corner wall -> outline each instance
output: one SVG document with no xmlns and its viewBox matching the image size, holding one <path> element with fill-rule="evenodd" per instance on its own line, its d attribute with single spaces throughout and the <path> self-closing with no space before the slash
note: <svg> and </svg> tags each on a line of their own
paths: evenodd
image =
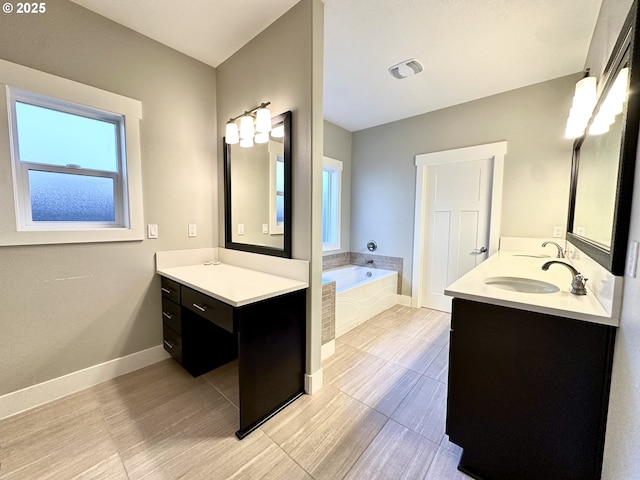
<svg viewBox="0 0 640 480">
<path fill-rule="evenodd" d="M 214 69 L 66 0 L 47 1 L 47 13 L 40 15 L 1 15 L 0 20 L 0 58 L 142 101 L 141 148 L 145 223 L 159 224 L 159 240 L 85 244 L 0 247 L 0 396 L 30 386 L 162 344 L 160 283 L 155 274 L 155 251 L 218 246 L 216 140 L 214 135 L 216 122 L 216 78 Z M 187 223 L 197 223 L 199 237 L 187 238 Z M 7 139 L 1 131 L 0 145 L 6 145 Z M 5 178 L 0 183 L 6 188 Z"/>
<path fill-rule="evenodd" d="M 637 457 L 640 440 L 640 299 L 638 293 L 640 286 L 640 277 L 632 278 L 625 274 L 621 318 L 616 340 L 604 456 L 602 480 L 640 479 L 640 464 Z M 585 65 L 591 68 L 591 75 L 601 76 L 633 0 L 603 0 L 600 12 Z M 640 241 L 640 161 L 636 160 L 629 240 Z"/>
<path fill-rule="evenodd" d="M 323 5 L 320 0 L 302 0 L 217 68 L 218 156 L 222 159 L 222 141 L 226 121 L 268 100 L 273 115 L 292 110 L 292 187 L 293 191 L 292 232 L 292 258 L 310 261 L 310 286 L 307 299 L 308 317 L 307 322 L 307 374 L 311 375 L 320 369 L 321 316 L 321 229 L 321 224 L 322 106 L 322 61 Z M 221 181 L 218 197 L 219 207 L 219 243 L 224 246 L 224 201 Z M 221 161 L 217 173 L 222 180 L 223 173 Z"/>
</svg>

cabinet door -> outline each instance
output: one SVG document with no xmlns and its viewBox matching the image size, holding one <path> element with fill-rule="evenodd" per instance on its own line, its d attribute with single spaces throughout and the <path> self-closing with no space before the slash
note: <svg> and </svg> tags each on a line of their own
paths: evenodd
<svg viewBox="0 0 640 480">
<path fill-rule="evenodd" d="M 163 326 L 163 344 L 164 348 L 175 360 L 181 364 L 183 363 L 182 352 L 182 340 L 181 336 L 174 331 L 165 324 Z"/>
<path fill-rule="evenodd" d="M 463 300 L 455 299 L 453 304 L 448 394 L 447 428 L 451 441 L 465 448 L 460 466 L 484 478 L 499 480 L 578 479 L 596 479 L 600 477 L 615 328 L 597 324 Z"/>
<path fill-rule="evenodd" d="M 163 297 L 167 298 L 176 303 L 180 305 L 181 297 L 180 293 L 181 285 L 177 282 L 165 277 L 161 277 L 161 289 Z"/>
<path fill-rule="evenodd" d="M 165 297 L 162 297 L 162 315 L 163 323 L 170 328 L 174 330 L 177 334 L 181 334 L 181 309 L 180 305 L 173 302 Z"/>
</svg>

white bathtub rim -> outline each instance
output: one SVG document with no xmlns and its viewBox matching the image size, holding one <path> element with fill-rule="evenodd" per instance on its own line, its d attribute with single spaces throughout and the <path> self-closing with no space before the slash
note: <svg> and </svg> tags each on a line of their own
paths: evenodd
<svg viewBox="0 0 640 480">
<path fill-rule="evenodd" d="M 323 277 L 323 284 L 334 282 L 336 282 L 336 294 L 345 292 L 352 289 L 373 281 L 394 275 L 398 275 L 398 271 L 377 268 L 361 265 L 347 265 L 322 271 Z M 354 283 L 350 283 L 349 285 L 338 288 L 336 279 L 329 276 L 325 276 L 326 273 L 337 273 L 341 270 L 348 270 L 346 269 L 358 271 L 371 271 L 373 275 L 372 277 L 367 277 Z"/>
</svg>

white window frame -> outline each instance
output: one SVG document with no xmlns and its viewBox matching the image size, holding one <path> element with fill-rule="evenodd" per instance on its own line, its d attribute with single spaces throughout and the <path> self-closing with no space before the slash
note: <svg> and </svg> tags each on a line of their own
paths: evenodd
<svg viewBox="0 0 640 480">
<path fill-rule="evenodd" d="M 10 120 L 9 127 L 11 134 L 12 164 L 15 181 L 14 185 L 15 189 L 14 194 L 16 200 L 17 230 L 22 231 L 30 230 L 37 231 L 112 228 L 126 228 L 129 224 L 126 179 L 126 153 L 123 148 L 125 135 L 124 126 L 124 116 L 103 111 L 18 89 L 7 87 Z M 112 172 L 83 168 L 26 162 L 21 160 L 18 145 L 16 102 L 47 108 L 60 112 L 79 115 L 83 117 L 110 123 L 116 127 L 117 150 L 116 155 L 116 171 Z M 29 179 L 29 170 L 85 176 L 111 178 L 114 185 L 114 204 L 115 218 L 114 222 L 64 221 L 47 222 L 33 220 Z"/>
<path fill-rule="evenodd" d="M 329 213 L 329 222 L 332 228 L 331 236 L 335 238 L 335 242 L 323 242 L 323 252 L 339 250 L 341 248 L 340 244 L 341 232 L 341 187 L 343 164 L 341 161 L 324 156 L 323 159 L 323 171 L 329 172 L 331 176 L 331 183 L 330 196 L 331 210 Z M 324 211 L 323 218 L 324 220 Z"/>
<path fill-rule="evenodd" d="M 0 88 L 5 87 L 6 95 L 0 95 L 0 111 L 4 106 L 7 113 L 6 119 L 0 119 L 0 137 L 6 138 L 8 142 L 0 142 L 0 177 L 12 179 L 12 188 L 0 189 L 0 203 L 13 206 L 0 210 L 0 245 L 19 245 L 143 240 L 144 236 L 139 122 L 142 117 L 142 105 L 139 101 L 9 62 L 0 59 Z M 120 141 L 118 147 L 119 165 L 117 174 L 89 169 L 79 169 L 20 162 L 15 127 L 15 101 L 27 103 L 69 113 L 105 120 L 117 125 Z M 28 170 L 35 170 L 115 178 L 114 203 L 116 218 L 114 222 L 33 222 L 31 218 L 30 194 L 28 188 Z"/>
</svg>

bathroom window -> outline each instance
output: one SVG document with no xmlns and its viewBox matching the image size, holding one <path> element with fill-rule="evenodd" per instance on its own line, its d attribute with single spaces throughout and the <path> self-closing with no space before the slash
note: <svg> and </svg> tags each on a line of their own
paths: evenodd
<svg viewBox="0 0 640 480">
<path fill-rule="evenodd" d="M 41 244 L 141 240 L 143 236 L 139 123 L 141 116 L 141 105 L 139 101 L 6 62 L 0 60 L 0 87 L 5 86 L 7 93 L 5 98 L 0 97 L 0 110 L 4 100 L 8 118 L 8 130 L 0 124 L 0 135 L 6 136 L 7 162 L 0 160 L 0 175 L 13 180 L 13 191 L 0 192 L 0 201 L 9 207 L 0 212 L 0 245 Z"/>
<path fill-rule="evenodd" d="M 323 251 L 340 250 L 340 208 L 341 184 L 342 162 L 328 157 L 323 157 L 323 173 L 322 230 L 322 235 Z"/>
<path fill-rule="evenodd" d="M 126 196 L 126 172 L 124 168 L 125 159 L 121 147 L 124 135 L 124 117 L 71 103 L 27 92 L 10 90 L 10 102 L 13 138 L 13 162 L 16 180 L 18 223 L 20 229 L 31 230 L 126 227 L 129 221 L 124 208 Z"/>
</svg>

